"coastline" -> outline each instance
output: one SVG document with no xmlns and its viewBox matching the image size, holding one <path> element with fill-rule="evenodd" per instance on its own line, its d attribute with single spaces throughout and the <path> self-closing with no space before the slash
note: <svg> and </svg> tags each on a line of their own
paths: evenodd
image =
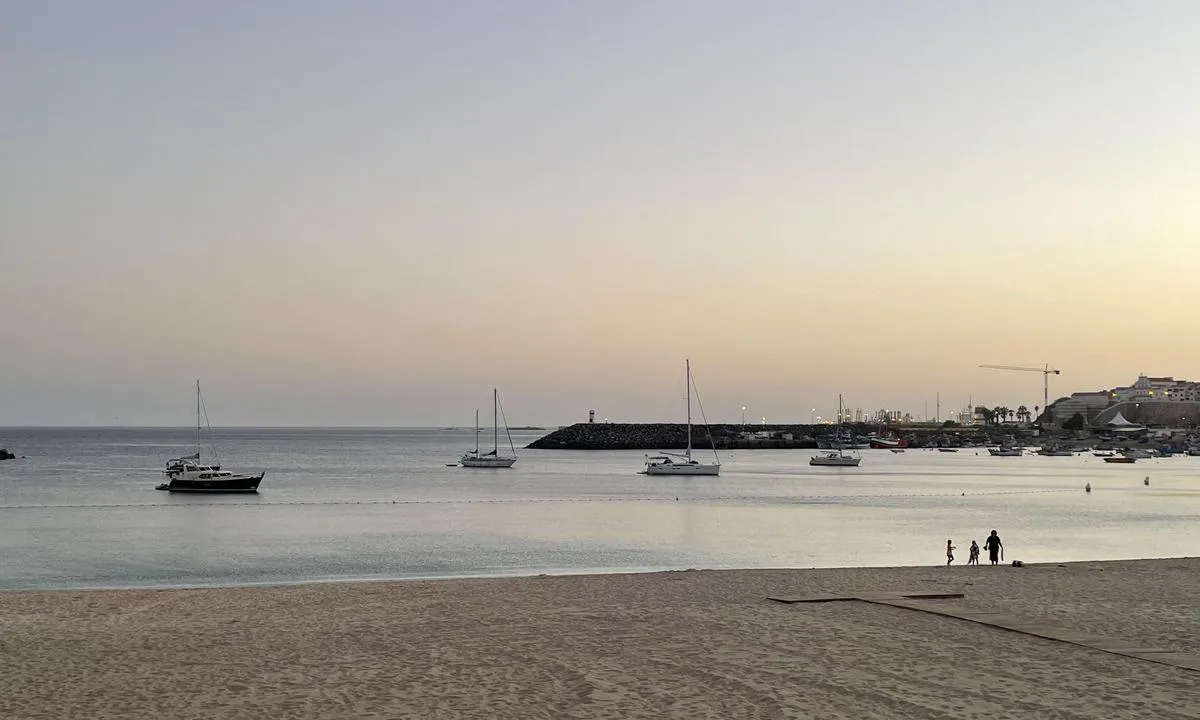
<svg viewBox="0 0 1200 720">
<path fill-rule="evenodd" d="M 0 592 L 0 716 L 17 718 L 288 717 L 804 717 L 812 715 L 868 718 L 1012 717 L 1200 718 L 1194 694 L 1200 673 L 911 610 L 852 602 L 786 606 L 766 599 L 771 595 L 920 590 L 961 591 L 965 598 L 936 602 L 974 612 L 997 612 L 1176 653 L 1200 655 L 1200 628 L 1194 599 L 1200 595 L 1200 558 L 1186 558 L 1013 566 L 671 571 L 640 574 L 568 575 L 175 589 Z"/>
<path fill-rule="evenodd" d="M 1098 438 L 1080 439 L 1054 432 L 1039 438 L 1034 436 L 1028 428 L 988 425 L 951 426 L 929 425 L 888 426 L 859 422 L 845 422 L 842 426 L 861 441 L 880 431 L 894 440 L 903 437 L 909 449 L 962 448 L 1001 444 L 1014 438 L 1023 446 L 1040 446 L 1047 443 L 1069 448 L 1091 447 L 1096 445 L 1115 446 L 1113 442 Z M 525 449 L 556 450 L 680 450 L 687 446 L 687 425 L 682 423 L 606 423 L 578 423 L 558 428 L 528 443 Z M 835 431 L 832 425 L 794 423 L 788 424 L 748 424 L 715 423 L 692 426 L 694 451 L 705 451 L 714 446 L 718 450 L 793 449 L 805 450 L 827 445 Z M 1128 437 L 1116 445 L 1143 448 L 1161 446 L 1162 441 L 1140 442 Z"/>
</svg>

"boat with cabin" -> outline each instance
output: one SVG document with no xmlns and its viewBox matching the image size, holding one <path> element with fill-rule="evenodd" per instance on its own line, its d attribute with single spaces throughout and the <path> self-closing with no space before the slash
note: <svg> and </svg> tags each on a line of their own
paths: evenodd
<svg viewBox="0 0 1200 720">
<path fill-rule="evenodd" d="M 201 440 L 202 433 L 201 422 L 203 402 L 198 379 L 196 385 L 196 449 L 193 454 L 168 460 L 162 473 L 168 481 L 155 486 L 157 490 L 184 493 L 256 493 L 266 472 L 261 472 L 256 475 L 223 470 L 216 460 L 215 444 L 213 448 L 214 461 L 206 462 L 202 461 Z"/>
<path fill-rule="evenodd" d="M 645 469 L 638 474 L 657 476 L 668 475 L 695 476 L 715 476 L 719 475 L 721 465 L 711 433 L 709 437 L 715 461 L 711 463 L 701 462 L 692 457 L 691 395 L 694 381 L 690 372 L 690 358 L 685 363 L 687 393 L 687 443 L 685 453 L 679 454 L 662 451 L 657 455 L 645 457 Z M 704 411 L 701 405 L 702 417 Z"/>
<path fill-rule="evenodd" d="M 494 446 L 492 451 L 480 454 L 479 445 L 479 429 L 478 410 L 476 410 L 475 421 L 475 448 L 462 456 L 460 463 L 462 467 L 477 468 L 511 468 L 517 460 L 515 448 L 512 442 L 510 431 L 505 420 L 506 436 L 510 446 L 511 456 L 500 455 L 498 451 L 498 430 L 501 410 L 498 398 L 498 390 L 493 388 L 493 403 L 494 417 L 493 424 Z"/>
<path fill-rule="evenodd" d="M 862 458 L 856 454 L 850 454 L 846 452 L 841 431 L 841 423 L 844 412 L 843 407 L 842 395 L 839 393 L 839 404 L 836 433 L 836 449 L 810 456 L 809 466 L 832 467 L 856 467 L 860 465 Z"/>
<path fill-rule="evenodd" d="M 1019 447 L 1001 447 L 993 448 L 989 448 L 988 451 L 991 456 L 1008 457 L 1023 456 L 1023 448 Z"/>
</svg>

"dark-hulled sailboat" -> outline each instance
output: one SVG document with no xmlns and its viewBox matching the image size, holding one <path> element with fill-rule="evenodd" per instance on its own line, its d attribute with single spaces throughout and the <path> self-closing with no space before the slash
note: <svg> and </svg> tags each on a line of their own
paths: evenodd
<svg viewBox="0 0 1200 720">
<path fill-rule="evenodd" d="M 261 472 L 256 475 L 243 474 L 221 469 L 221 465 L 214 463 L 202 463 L 201 458 L 201 410 L 202 402 L 198 380 L 196 386 L 197 409 L 196 422 L 196 450 L 194 454 L 169 460 L 163 472 L 168 481 L 157 486 L 156 489 L 172 492 L 195 493 L 256 493 L 266 472 Z"/>
</svg>

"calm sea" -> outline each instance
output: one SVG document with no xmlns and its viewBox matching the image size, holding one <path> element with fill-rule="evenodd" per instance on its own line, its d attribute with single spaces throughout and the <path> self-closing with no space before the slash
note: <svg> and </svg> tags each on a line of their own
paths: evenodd
<svg viewBox="0 0 1200 720">
<path fill-rule="evenodd" d="M 1172 457 L 1111 466 L 1092 456 L 996 458 L 967 449 L 956 453 L 866 451 L 859 469 L 809 468 L 809 450 L 761 450 L 724 453 L 720 478 L 649 478 L 640 474 L 643 452 L 582 452 L 521 450 L 542 432 L 514 433 L 521 459 L 511 470 L 475 470 L 445 466 L 474 444 L 471 429 L 228 429 L 212 435 L 226 469 L 267 472 L 258 496 L 187 496 L 155 491 L 165 459 L 189 452 L 193 437 L 189 429 L 0 429 L 0 444 L 27 458 L 0 462 L 0 589 L 250 584 L 386 578 L 421 578 L 706 568 L 861 566 L 941 564 L 946 539 L 954 539 L 961 563 L 972 538 L 981 543 L 992 528 L 1000 531 L 1008 560 L 1055 561 L 1200 555 L 1200 457 Z"/>
</svg>

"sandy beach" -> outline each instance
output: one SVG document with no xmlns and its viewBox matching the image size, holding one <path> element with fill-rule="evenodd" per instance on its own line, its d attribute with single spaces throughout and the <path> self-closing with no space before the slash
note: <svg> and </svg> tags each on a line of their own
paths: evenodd
<svg viewBox="0 0 1200 720">
<path fill-rule="evenodd" d="M 856 601 L 789 605 L 767 600 L 771 595 L 928 590 L 966 593 L 963 599 L 935 601 L 950 607 L 999 611 L 1034 621 L 1179 653 L 1200 654 L 1200 558 L 1029 566 L 817 570 L 689 571 L 646 574 L 198 589 L 30 592 L 0 593 L 0 718 L 848 718 L 1200 718 L 1200 672 L 935 615 Z"/>
</svg>

